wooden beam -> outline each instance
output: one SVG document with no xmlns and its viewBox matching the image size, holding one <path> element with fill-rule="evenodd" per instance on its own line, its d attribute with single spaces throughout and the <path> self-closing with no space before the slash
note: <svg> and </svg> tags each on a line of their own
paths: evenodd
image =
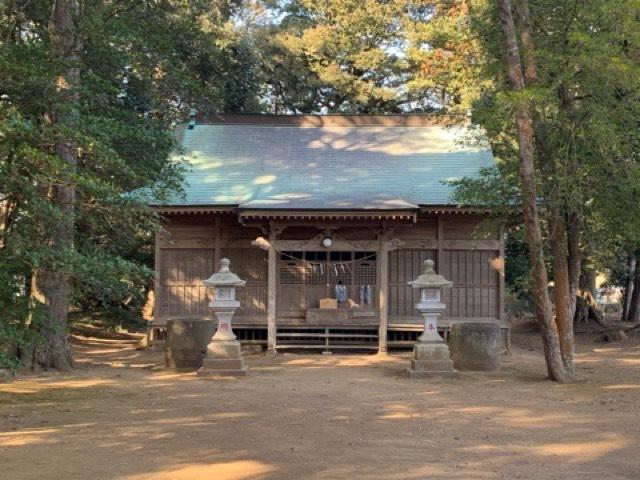
<svg viewBox="0 0 640 480">
<path fill-rule="evenodd" d="M 199 215 L 215 213 L 234 213 L 236 207 L 224 206 L 188 206 L 151 206 L 159 213 L 165 215 Z"/>
<path fill-rule="evenodd" d="M 333 210 L 265 210 L 252 209 L 240 210 L 238 214 L 240 223 L 244 223 L 263 219 L 278 220 L 313 221 L 322 220 L 326 221 L 355 220 L 359 219 L 392 220 L 407 223 L 415 223 L 417 218 L 417 211 L 415 207 L 407 210 L 355 210 L 351 211 Z"/>
<path fill-rule="evenodd" d="M 296 240 L 277 240 L 273 243 L 278 251 L 311 251 L 315 250 L 332 251 L 363 251 L 376 250 L 379 245 L 379 241 L 373 240 L 346 240 L 333 235 L 333 244 L 328 248 L 322 246 L 322 240 L 325 235 L 321 234 L 310 239 Z"/>
</svg>

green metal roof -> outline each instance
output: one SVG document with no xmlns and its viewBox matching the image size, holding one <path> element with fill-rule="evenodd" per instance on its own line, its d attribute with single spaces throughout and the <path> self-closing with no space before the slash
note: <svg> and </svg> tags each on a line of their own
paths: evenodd
<svg viewBox="0 0 640 480">
<path fill-rule="evenodd" d="M 382 124 L 367 122 L 353 125 L 343 122 L 289 125 L 256 122 L 213 124 L 197 124 L 191 129 L 185 129 L 182 140 L 183 152 L 181 156 L 189 165 L 185 186 L 186 197 L 169 204 L 187 206 L 214 205 L 256 209 L 355 209 L 408 209 L 423 205 L 452 205 L 450 180 L 478 174 L 479 169 L 495 164 L 489 147 L 477 130 L 467 127 L 413 123 L 409 125 L 387 121 Z"/>
</svg>

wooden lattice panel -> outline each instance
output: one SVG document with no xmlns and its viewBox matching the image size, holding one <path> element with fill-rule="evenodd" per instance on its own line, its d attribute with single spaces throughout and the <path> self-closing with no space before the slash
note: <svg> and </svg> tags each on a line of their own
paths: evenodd
<svg viewBox="0 0 640 480">
<path fill-rule="evenodd" d="M 348 261 L 349 262 L 333 262 L 329 264 L 329 283 L 334 286 L 340 282 L 345 285 L 349 285 L 352 284 L 353 275 L 352 274 L 353 267 L 352 262 Z"/>
<path fill-rule="evenodd" d="M 304 263 L 300 261 L 290 260 L 282 260 L 280 267 L 280 284 L 285 285 L 296 285 L 305 283 L 305 272 Z"/>
<path fill-rule="evenodd" d="M 342 251 L 338 252 L 311 251 L 307 252 L 282 252 L 280 256 L 279 273 L 278 310 L 280 316 L 303 317 L 307 308 L 317 308 L 321 298 L 335 298 L 335 286 L 340 282 L 346 286 L 348 297 L 354 304 L 359 304 L 361 300 L 361 285 L 369 285 L 371 305 L 367 307 L 372 308 L 376 301 L 376 293 L 377 273 L 375 252 L 362 252 Z"/>
<path fill-rule="evenodd" d="M 354 262 L 354 283 L 360 285 L 367 284 L 371 285 L 375 285 L 377 280 L 377 273 L 376 264 L 375 260 L 362 260 Z"/>
<path fill-rule="evenodd" d="M 463 317 L 498 318 L 498 307 L 499 272 L 494 268 L 493 259 L 498 256 L 498 252 L 486 251 L 456 250 L 446 250 L 443 257 L 441 273 L 454 282 L 453 288 L 444 291 L 443 299 L 447 306 L 445 315 L 453 317 Z"/>
<path fill-rule="evenodd" d="M 160 254 L 159 284 L 160 288 L 159 296 L 158 313 L 160 317 L 167 317 L 202 316 L 207 314 L 209 297 L 206 287 L 202 284 L 202 280 L 213 274 L 214 264 L 214 249 L 161 249 Z"/>
</svg>

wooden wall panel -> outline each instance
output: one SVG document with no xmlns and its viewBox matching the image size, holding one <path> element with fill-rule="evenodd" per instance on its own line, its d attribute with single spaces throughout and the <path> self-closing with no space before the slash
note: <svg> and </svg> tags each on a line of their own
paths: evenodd
<svg viewBox="0 0 640 480">
<path fill-rule="evenodd" d="M 444 315 L 450 317 L 473 318 L 499 318 L 498 292 L 499 286 L 499 274 L 494 267 L 492 260 L 498 256 L 500 252 L 465 250 L 444 250 L 439 272 L 447 278 L 454 282 L 454 286 L 449 289 L 445 289 L 443 298 L 447 308 Z"/>
<path fill-rule="evenodd" d="M 483 217 L 476 215 L 451 215 L 442 217 L 442 221 L 444 226 L 444 238 L 450 240 L 492 239 L 497 241 L 498 237 L 498 231 L 490 232 L 482 230 L 481 224 Z"/>
<path fill-rule="evenodd" d="M 441 265 L 436 265 L 436 270 L 448 279 L 454 281 L 454 287 L 443 290 L 443 302 L 447 305 L 444 317 L 461 318 L 499 318 L 499 274 L 494 267 L 492 261 L 498 255 L 498 251 L 470 250 L 443 250 Z M 415 279 L 419 274 L 423 261 L 428 258 L 436 260 L 436 250 L 400 249 L 390 253 L 389 262 L 389 315 L 391 320 L 397 323 L 420 321 L 420 314 L 413 308 L 419 299 L 419 293 L 407 285 L 408 281 Z"/>
<path fill-rule="evenodd" d="M 267 306 L 267 287 L 268 265 L 268 256 L 266 251 L 255 248 L 250 249 L 244 248 L 221 248 L 221 256 L 229 259 L 231 263 L 229 268 L 242 279 L 246 281 L 245 287 L 236 290 L 236 296 L 241 305 L 234 315 L 236 319 L 262 317 L 266 320 Z"/>
<path fill-rule="evenodd" d="M 399 317 L 419 317 L 420 314 L 415 310 L 414 305 L 419 301 L 419 292 L 408 285 L 407 282 L 415 279 L 420 274 L 423 262 L 427 259 L 436 259 L 436 250 L 406 249 L 399 249 L 389 253 L 389 298 L 388 311 L 391 319 Z"/>
<path fill-rule="evenodd" d="M 166 248 L 160 250 L 159 295 L 158 313 L 160 317 L 195 317 L 208 315 L 208 297 L 207 290 L 201 280 L 210 276 L 214 269 L 214 249 L 184 249 Z"/>
<path fill-rule="evenodd" d="M 423 240 L 428 239 L 436 239 L 437 235 L 437 218 L 433 217 L 421 217 L 415 224 L 399 225 L 394 227 L 393 237 L 404 239 L 419 239 Z"/>
<path fill-rule="evenodd" d="M 203 285 L 202 281 L 210 276 L 216 270 L 214 249 L 183 248 L 160 248 L 159 297 L 158 312 L 160 318 L 212 317 L 208 304 L 212 297 L 212 292 Z M 231 259 L 231 269 L 247 282 L 246 287 L 237 289 L 237 297 L 241 304 L 234 317 L 235 319 L 263 317 L 266 319 L 267 291 L 267 253 L 258 249 L 224 248 L 221 254 Z"/>
</svg>

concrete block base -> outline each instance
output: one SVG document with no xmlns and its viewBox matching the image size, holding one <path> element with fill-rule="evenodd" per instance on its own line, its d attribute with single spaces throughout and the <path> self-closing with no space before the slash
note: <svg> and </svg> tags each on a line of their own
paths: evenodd
<svg viewBox="0 0 640 480">
<path fill-rule="evenodd" d="M 248 373 L 242 357 L 240 343 L 236 340 L 231 341 L 212 341 L 207 348 L 207 357 L 203 359 L 202 366 L 198 371 L 198 376 L 244 376 Z"/>
<path fill-rule="evenodd" d="M 410 378 L 448 377 L 455 376 L 457 373 L 453 366 L 453 362 L 450 357 L 448 346 L 443 342 L 417 343 L 414 347 L 413 357 L 411 360 L 411 367 L 408 372 Z"/>
</svg>

